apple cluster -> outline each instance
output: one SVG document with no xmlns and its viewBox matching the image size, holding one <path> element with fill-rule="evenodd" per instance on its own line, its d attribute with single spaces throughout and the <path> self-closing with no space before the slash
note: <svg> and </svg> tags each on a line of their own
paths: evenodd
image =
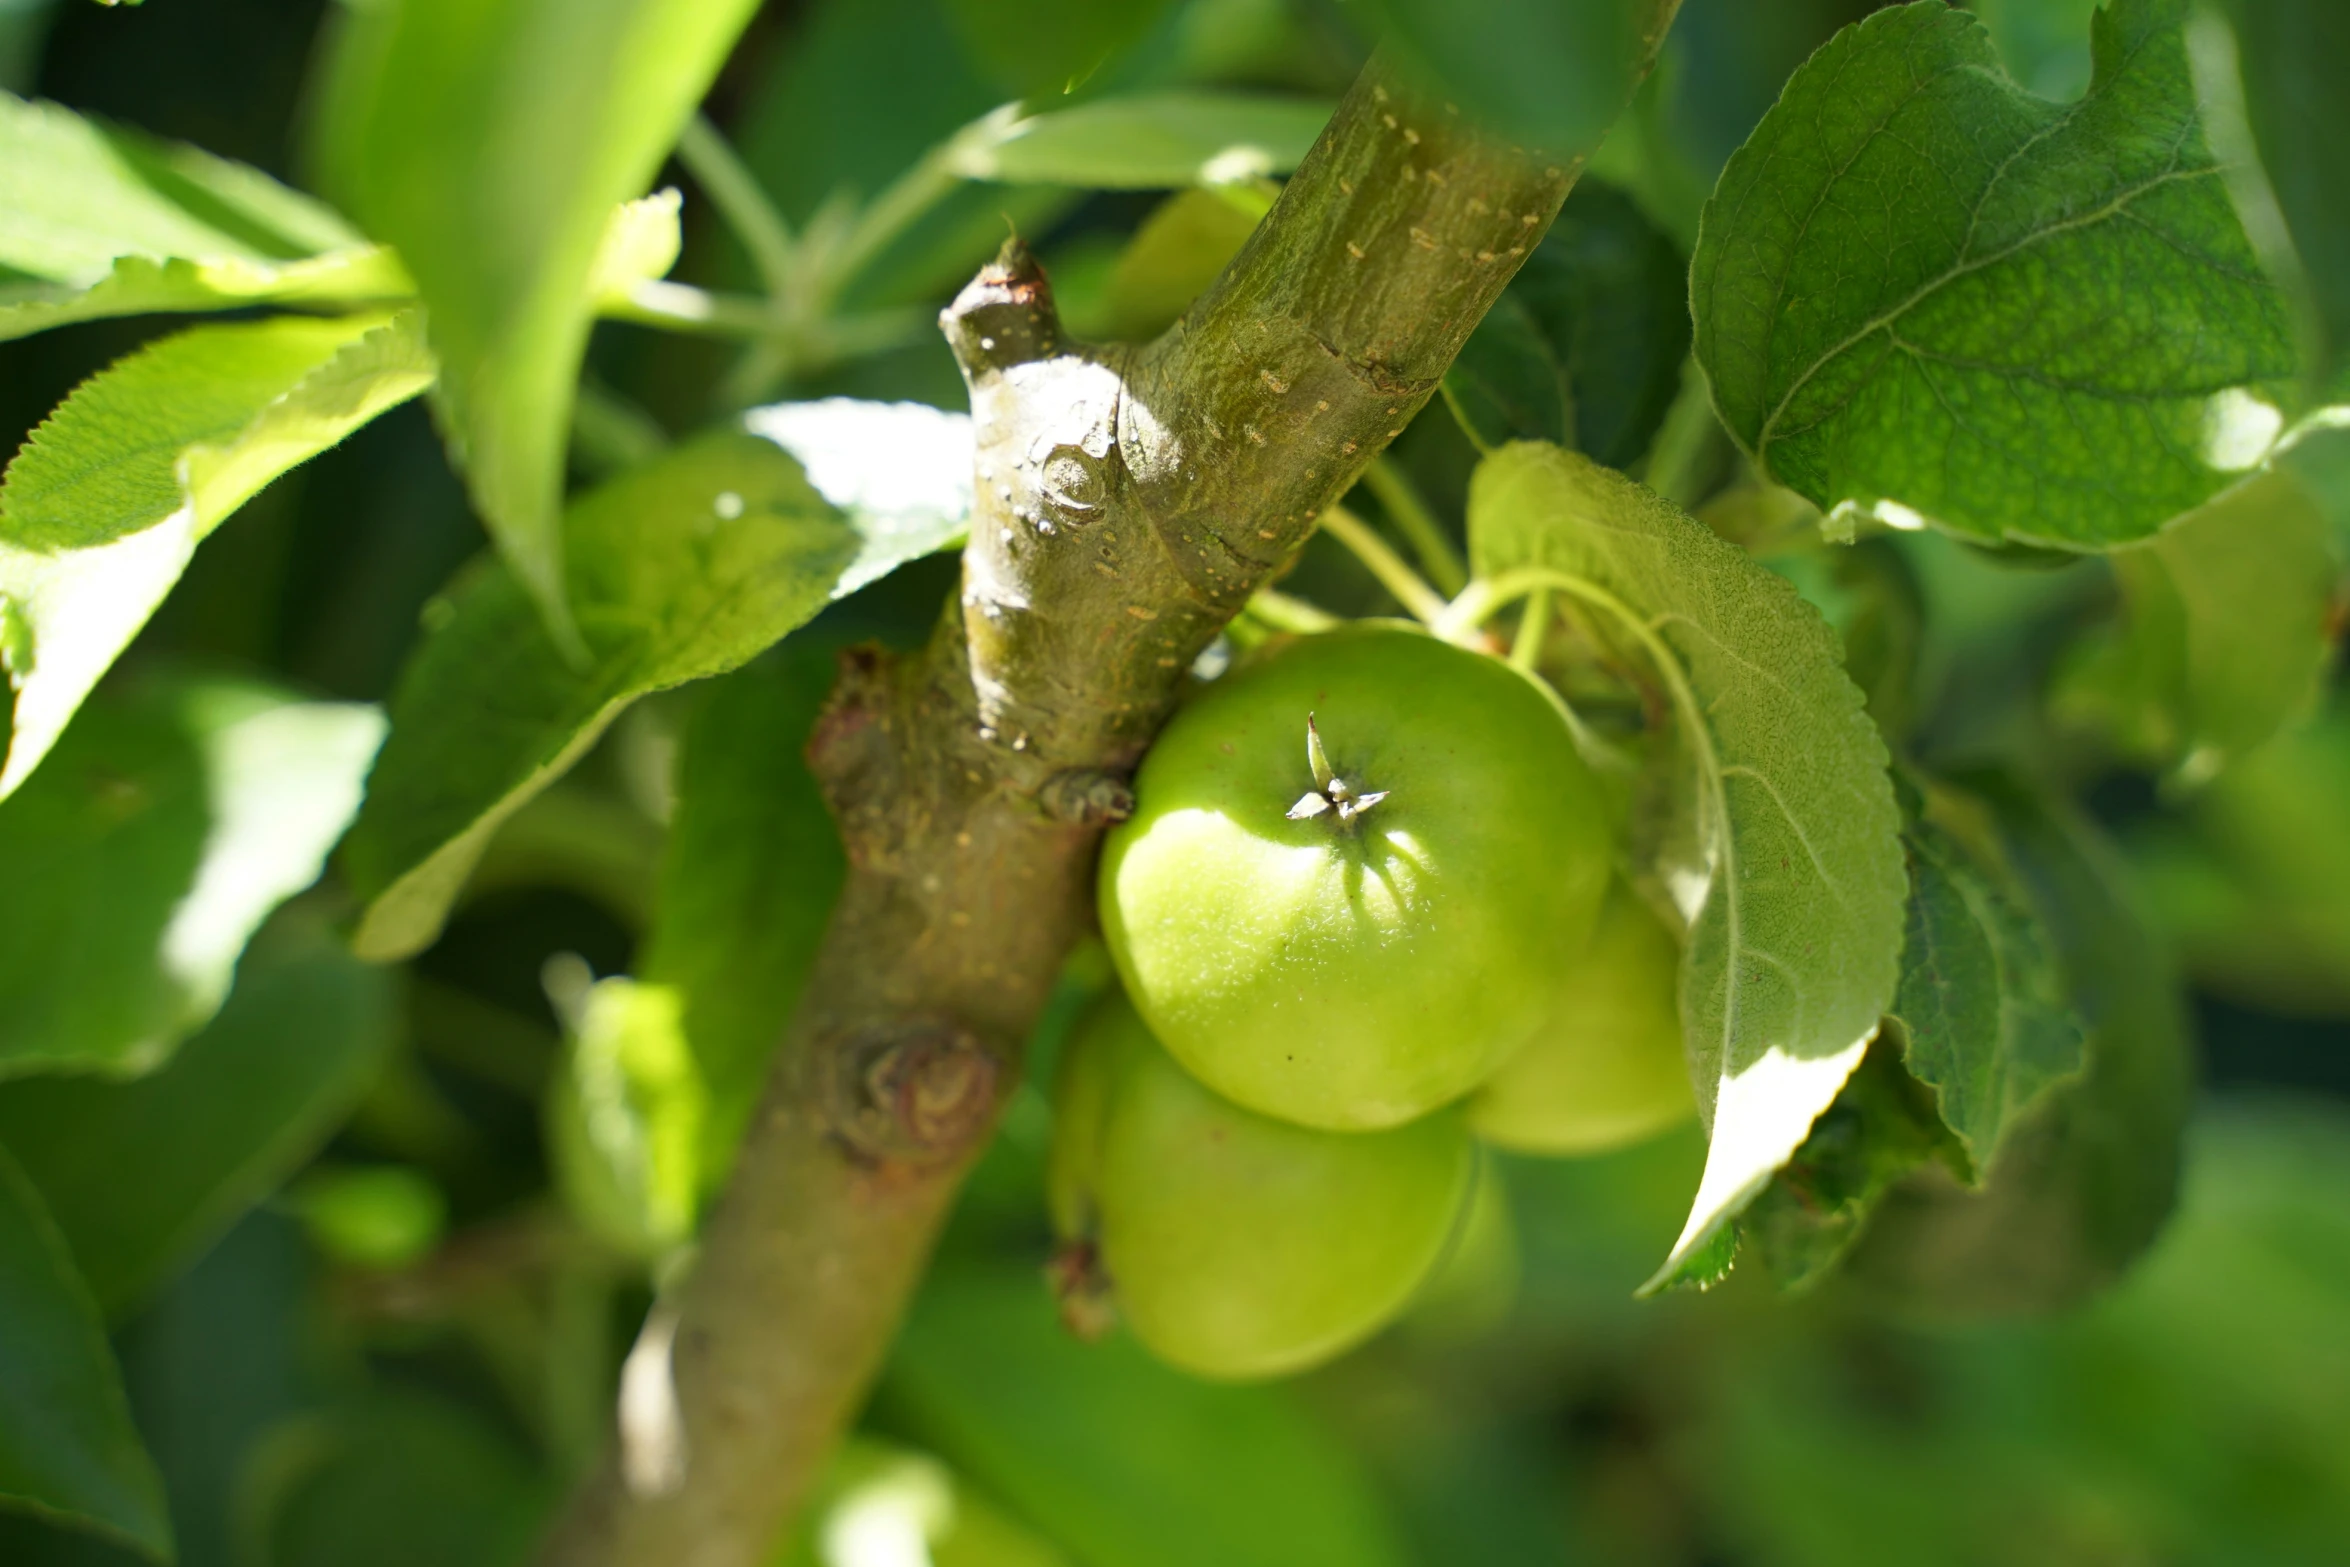
<svg viewBox="0 0 2350 1567">
<path fill-rule="evenodd" d="M 1553 696 L 1511 665 L 1397 624 L 1359 623 L 1283 646 L 1208 686 L 1173 718 L 1138 771 L 1135 812 L 1106 841 L 1098 882 L 1101 923 L 1122 984 L 1074 1032 L 1058 1078 L 1050 1194 L 1068 1291 L 1106 1290 L 1134 1334 L 1164 1359 L 1210 1377 L 1274 1376 L 1323 1361 L 1374 1332 L 1406 1306 L 1453 1246 L 1483 1168 L 1477 1141 L 1527 1153 L 1582 1154 L 1636 1140 L 1692 1114 L 1693 1105 L 1675 1004 L 1676 939 L 1613 874 L 1608 809 Z"/>
</svg>

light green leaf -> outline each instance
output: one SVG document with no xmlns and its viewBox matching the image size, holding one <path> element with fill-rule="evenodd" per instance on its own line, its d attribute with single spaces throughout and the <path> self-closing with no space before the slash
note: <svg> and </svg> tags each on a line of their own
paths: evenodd
<svg viewBox="0 0 2350 1567">
<path fill-rule="evenodd" d="M 802 1514 L 789 1543 L 769 1567 L 830 1567 L 853 1554 L 861 1541 L 883 1538 L 923 1542 L 925 1567 L 1070 1567 L 1067 1556 L 929 1454 L 853 1434 L 835 1457 Z"/>
<path fill-rule="evenodd" d="M 1145 220 L 1119 255 L 1107 280 L 1099 335 L 1121 341 L 1144 342 L 1164 331 L 1212 283 L 1253 232 L 1271 204 L 1270 182 L 1182 191 L 1166 200 Z"/>
<path fill-rule="evenodd" d="M 1330 117 L 1331 105 L 1320 101 L 1201 90 L 1165 90 L 1098 99 L 1046 114 L 1023 116 L 1011 108 L 978 122 L 949 148 L 948 168 L 965 179 L 1110 189 L 1156 189 L 1236 183 L 1294 169 Z"/>
<path fill-rule="evenodd" d="M 672 989 L 682 1000 L 685 1036 L 709 1096 L 700 1162 L 704 1195 L 723 1182 L 808 975 L 847 867 L 836 828 L 802 753 L 834 679 L 834 648 L 812 632 L 740 670 L 708 683 L 685 729 L 677 763 L 675 803 L 653 920 L 638 970 L 645 983 Z"/>
<path fill-rule="evenodd" d="M 2129 609 L 2124 650 L 2136 690 L 2151 704 L 2161 743 L 2158 760 L 2176 761 L 2185 780 L 2200 783 L 2259 745 L 2314 704 L 2333 653 L 2333 619 L 2340 572 L 2326 516 L 2297 477 L 2282 469 L 2266 472 L 2173 523 L 2145 544 L 2116 552 L 2111 557 Z"/>
<path fill-rule="evenodd" d="M 1094 1567 L 1400 1567 L 1406 1553 L 1390 1531 L 1370 1482 L 1345 1447 L 1278 1388 L 1217 1385 L 1189 1378 L 1152 1360 L 1129 1336 L 1087 1346 L 1060 1327 L 1049 1293 L 1033 1270 L 933 1274 L 895 1348 L 880 1398 L 898 1429 L 907 1430 Z"/>
<path fill-rule="evenodd" d="M 611 1245 L 656 1262 L 693 1237 L 704 1180 L 701 1164 L 709 1095 L 684 1033 L 682 996 L 671 986 L 617 976 L 594 983 L 580 1000 L 571 1023 L 566 1069 L 553 1088 L 547 1114 L 550 1161 L 570 1209 Z"/>
<path fill-rule="evenodd" d="M 189 329 L 128 357 L 83 384 L 29 437 L 0 482 L 0 650 L 15 691 L 14 721 L 0 799 L 18 787 L 48 752 L 89 691 L 171 590 L 199 542 L 265 484 L 426 387 L 433 374 L 416 311 L 330 320 L 287 319 Z"/>
<path fill-rule="evenodd" d="M 2262 460 L 2284 423 L 2278 404 L 2295 367 L 2286 309 L 2260 270 L 2202 135 L 2180 25 L 2186 0 L 2115 0 L 2094 21 L 2095 81 L 2085 98 L 2064 106 L 2032 97 L 2004 76 L 1979 21 L 1935 0 L 1880 11 L 1839 34 L 1790 80 L 1778 104 L 1728 166 L 1707 208 L 1691 273 L 1697 347 L 1725 425 L 1772 477 L 1828 509 L 1846 503 L 1913 526 L 1919 518 L 1971 537 L 2095 551 L 2143 538 Z"/>
<path fill-rule="evenodd" d="M 43 1195 L 95 1296 L 110 1315 L 120 1316 L 307 1160 L 346 1116 L 381 1064 L 397 1021 L 392 977 L 349 957 L 334 934 L 310 916 L 290 910 L 257 939 L 222 1010 L 162 1070 L 132 1083 L 49 1077 L 0 1086 L 0 1136 Z"/>
<path fill-rule="evenodd" d="M 371 705 L 301 702 L 280 691 L 241 681 L 210 679 L 158 683 L 86 709 L 47 768 L 0 808 L 0 862 L 8 865 L 8 897 L 0 909 L 0 1076 L 57 1069 L 127 1075 L 153 1069 L 219 1008 L 246 942 L 273 908 L 317 879 L 327 853 L 358 808 L 362 779 L 383 735 L 383 716 Z"/>
<path fill-rule="evenodd" d="M 1687 1226 L 1654 1284 L 1667 1283 L 1720 1232 L 1798 1146 L 1860 1060 L 1896 987 L 1905 891 L 1899 825 L 1882 742 L 1845 674 L 1835 635 L 1789 585 L 1645 488 L 1576 454 L 1523 442 L 1489 456 L 1473 476 L 1468 507 L 1472 561 L 1476 574 L 1499 587 L 1554 586 L 1597 626 L 1645 654 L 1672 697 L 1677 755 L 1689 770 L 1679 785 L 1694 802 L 1694 858 L 1663 868 L 1668 889 L 1688 925 L 1680 1006 L 1712 1148 Z"/>
<path fill-rule="evenodd" d="M 841 595 L 961 537 L 972 501 L 970 421 L 921 407 L 836 401 L 755 411 L 748 421 L 760 434 L 725 430 L 679 447 L 575 502 L 565 522 L 569 593 L 592 659 L 575 669 L 534 625 L 530 604 L 509 569 L 479 569 L 433 611 L 434 626 L 393 700 L 393 728 L 348 851 L 349 872 L 369 905 L 355 939 L 363 954 L 396 958 L 428 946 L 490 837 L 507 818 L 578 760 L 628 704 L 646 692 L 735 669 Z"/>
<path fill-rule="evenodd" d="M 221 309 L 262 302 L 332 304 L 400 298 L 412 290 L 393 256 L 367 243 L 329 209 L 247 167 L 0 91 L 0 278 L 0 342 L 74 321 L 138 313 Z"/>
<path fill-rule="evenodd" d="M 2298 256 L 2320 330 L 2312 376 L 2335 400 L 2350 400 L 2350 163 L 2339 152 L 2350 140 L 2350 96 L 2340 91 L 2343 67 L 2350 59 L 2350 9 L 2333 0 L 2229 0 L 2225 8 L 2234 21 L 2247 114 L 2270 185 Z"/>
<path fill-rule="evenodd" d="M 321 161 L 329 182 L 373 236 L 396 246 L 430 312 L 430 340 L 445 370 L 439 391 L 451 444 L 494 539 L 571 651 L 577 652 L 561 559 L 562 480 L 572 400 L 596 300 L 593 275 L 612 209 L 644 192 L 755 6 L 753 0 L 676 4 L 653 0 L 400 0 L 352 11 L 324 93 Z"/>
<path fill-rule="evenodd" d="M 128 1541 L 159 1561 L 170 1559 L 172 1534 L 160 1480 L 132 1425 L 120 1375 L 93 1303 L 38 1195 L 5 1150 L 0 1148 L 0 1508 L 15 1508 Z"/>
<path fill-rule="evenodd" d="M 1860 1293 L 1911 1314 L 1955 1318 L 2060 1309 L 2113 1281 L 2153 1241 L 2172 1206 L 2178 1177 L 2179 1146 L 2193 1085 L 2184 1001 L 2174 967 L 2134 906 L 2110 850 L 2081 818 L 2003 777 L 1960 780 L 1991 812 L 1998 846 L 2051 935 L 2072 1002 L 2088 1029 L 2085 1073 L 2046 1094 L 2015 1121 L 1974 1191 L 1940 1169 L 1924 1169 L 1889 1194 L 1845 1262 L 1844 1274 Z"/>
</svg>

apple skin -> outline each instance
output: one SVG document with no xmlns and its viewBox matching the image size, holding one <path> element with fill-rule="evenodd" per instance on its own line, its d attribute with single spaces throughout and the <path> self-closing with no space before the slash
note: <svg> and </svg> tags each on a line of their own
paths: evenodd
<svg viewBox="0 0 2350 1567">
<path fill-rule="evenodd" d="M 1593 923 L 1609 876 L 1609 830 L 1601 794 L 1550 697 L 1507 664 L 1395 624 L 1360 623 L 1300 641 L 1224 678 L 1175 715 L 1138 770 L 1135 813 L 1108 836 L 1098 877 L 1101 922 L 1121 978 L 1157 1037 L 1200 1080 L 1241 1105 L 1312 1127 L 1358 1130 L 1404 1124 L 1471 1091 L 1533 1033 L 1551 1007 L 1560 955 L 1580 947 Z M 1301 821 L 1288 813 L 1316 788 L 1305 739 L 1310 714 L 1338 777 L 1385 798 L 1349 824 L 1330 811 Z"/>
<path fill-rule="evenodd" d="M 1453 1244 L 1475 1188 L 1480 1156 L 1455 1109 L 1386 1131 L 1352 1134 L 1313 1130 L 1247 1111 L 1201 1086 L 1162 1049 L 1124 997 L 1113 993 L 1079 1026 L 1058 1079 L 1051 1185 L 1057 1221 L 1074 1217 L 1087 1228 L 1063 1238 L 1090 1242 L 1125 1323 L 1160 1359 L 1216 1380 L 1252 1380 L 1288 1374 L 1325 1361 L 1373 1334 L 1401 1313 Z"/>
<path fill-rule="evenodd" d="M 1678 944 L 1663 923 L 1620 881 L 1613 886 L 1592 938 L 1581 954 L 1563 967 L 1552 1014 L 1531 1040 L 1480 1088 L 1466 1105 L 1470 1127 L 1486 1143 L 1517 1152 L 1558 1156 L 1596 1154 L 1627 1146 L 1688 1120 L 1696 1111 L 1677 1003 Z"/>
</svg>

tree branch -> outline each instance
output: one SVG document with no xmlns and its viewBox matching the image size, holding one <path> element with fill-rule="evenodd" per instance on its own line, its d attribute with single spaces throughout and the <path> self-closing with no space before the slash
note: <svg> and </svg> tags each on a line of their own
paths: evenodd
<svg viewBox="0 0 2350 1567">
<path fill-rule="evenodd" d="M 1063 956 L 1091 920 L 1091 865 L 1099 832 L 1131 804 L 1123 783 L 1177 697 L 1194 657 L 1310 535 L 1317 519 L 1428 399 L 1461 344 L 1547 228 L 1578 166 L 1493 145 L 1445 107 L 1417 104 L 1376 63 L 1357 83 L 1252 240 L 1186 319 L 1145 349 L 1093 348 L 1064 340 L 1043 271 L 1015 239 L 941 316 L 968 383 L 978 433 L 976 505 L 960 597 L 918 656 L 853 651 L 809 752 L 833 805 L 852 867 L 814 976 L 688 1280 L 631 1357 L 618 1450 L 560 1523 L 542 1558 L 553 1567 L 755 1567 L 866 1393 L 963 1175 L 983 1147 Z M 1676 0 L 1649 0 L 1660 37 Z"/>
</svg>

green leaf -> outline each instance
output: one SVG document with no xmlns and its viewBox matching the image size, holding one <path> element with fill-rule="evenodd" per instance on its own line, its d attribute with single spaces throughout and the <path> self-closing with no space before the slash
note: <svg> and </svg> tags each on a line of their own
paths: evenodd
<svg viewBox="0 0 2350 1567">
<path fill-rule="evenodd" d="M 332 211 L 251 168 L 77 115 L 54 104 L 24 100 L 0 91 L 0 279 L 0 342 L 73 321 L 150 312 L 221 309 L 262 302 L 332 304 L 402 298 L 411 288 L 394 257 L 368 244 Z"/>
<path fill-rule="evenodd" d="M 1052 96 L 1070 91 L 1149 33 L 1169 7 L 1169 0 L 1123 0 L 1113 5 L 1094 0 L 947 0 L 946 9 L 965 51 L 1009 91 L 1020 96 Z"/>
<path fill-rule="evenodd" d="M 1277 1388 L 1204 1384 L 1156 1363 L 1128 1337 L 1085 1346 L 1059 1326 L 1048 1291 L 1032 1270 L 933 1274 L 896 1346 L 880 1399 L 896 1427 L 910 1432 L 1094 1567 L 1400 1567 L 1405 1553 L 1384 1522 L 1377 1495 L 1346 1449 Z"/>
<path fill-rule="evenodd" d="M 813 634 L 708 685 L 685 730 L 677 762 L 676 797 L 654 919 L 638 971 L 646 984 L 670 987 L 682 1000 L 685 1036 L 710 1098 L 700 1166 L 705 1195 L 722 1183 L 808 976 L 847 868 L 836 830 L 803 750 L 834 679 L 833 647 Z"/>
<path fill-rule="evenodd" d="M 1688 929 L 1680 1003 L 1712 1149 L 1688 1223 L 1655 1283 L 1664 1284 L 1717 1235 L 1798 1146 L 1858 1063 L 1896 987 L 1904 890 L 1899 824 L 1882 741 L 1843 670 L 1835 635 L 1789 585 L 1645 488 L 1576 454 L 1529 442 L 1505 447 L 1481 464 L 1470 485 L 1471 560 L 1480 579 L 1560 589 L 1605 633 L 1636 645 L 1671 694 L 1677 755 L 1690 770 L 1677 784 L 1694 803 L 1693 854 L 1660 869 Z"/>
<path fill-rule="evenodd" d="M 571 407 L 596 300 L 592 277 L 612 209 L 643 194 L 754 8 L 754 0 L 665 5 L 661 0 L 400 0 L 351 12 L 324 92 L 321 161 L 329 182 L 369 231 L 397 248 L 430 312 L 429 338 L 445 372 L 439 390 L 447 433 L 494 539 L 571 652 L 576 650 L 561 558 L 562 483 Z"/>
<path fill-rule="evenodd" d="M 1884 1194 L 1919 1167 L 1936 1159 L 1963 1164 L 1935 1110 L 1932 1098 L 1903 1068 L 1899 1050 L 1881 1036 L 1789 1161 L 1739 1218 L 1736 1231 L 1777 1283 L 1794 1293 L 1816 1286 L 1848 1252 Z"/>
<path fill-rule="evenodd" d="M 15 693 L 14 721 L 0 798 L 19 787 L 60 735 L 91 688 L 167 595 L 201 540 L 264 485 L 425 388 L 434 374 L 416 311 L 401 314 L 199 327 L 177 334 L 124 359 L 83 384 L 33 433 L 0 480 L 0 646 Z"/>
<path fill-rule="evenodd" d="M 1911 878 L 1901 982 L 1889 1013 L 1901 1024 L 1906 1072 L 1933 1093 L 1932 1105 L 1961 1152 L 1952 1170 L 1974 1185 L 1991 1165 L 2010 1130 L 2055 1087 L 2078 1076 L 2084 1064 L 2083 1029 L 2069 1004 L 2053 941 L 2022 890 L 1966 847 L 1962 838 L 1928 818 L 1916 818 L 1903 831 Z"/>
<path fill-rule="evenodd" d="M 1940 1171 L 1924 1170 L 1888 1195 L 1845 1263 L 1844 1275 L 1861 1295 L 1913 1315 L 1962 1318 L 2059 1309 L 2108 1284 L 2151 1244 L 2174 1203 L 2180 1144 L 2192 1089 L 2187 1020 L 2174 966 L 2135 908 L 2109 849 L 2083 820 L 2003 777 L 1960 780 L 1991 810 L 1998 845 L 2052 935 L 2071 999 L 2088 1028 L 2084 1075 L 2049 1092 L 2010 1129 L 1975 1191 Z"/>
<path fill-rule="evenodd" d="M 2350 57 L 2350 10 L 2331 0 L 2228 0 L 2227 10 L 2234 21 L 2247 115 L 2271 186 L 2298 255 L 2320 328 L 2313 376 L 2336 400 L 2350 398 L 2350 165 L 2338 153 L 2350 140 L 2350 99 L 2340 91 L 2341 74 Z"/>
<path fill-rule="evenodd" d="M 257 939 L 221 1012 L 160 1071 L 129 1084 L 86 1078 L 44 1078 L 0 1086 L 0 1137 L 42 1193 L 101 1307 L 117 1317 L 204 1247 L 311 1155 L 349 1112 L 384 1060 L 395 1023 L 392 976 L 350 958 L 333 934 L 311 917 L 289 911 Z"/>
<path fill-rule="evenodd" d="M 1606 466 L 1628 469 L 1645 453 L 1676 396 L 1690 342 L 1685 262 L 1673 242 L 1618 189 L 1587 177 L 1578 183 L 1548 234 L 1446 373 L 1444 395 L 1470 430 L 1487 448 L 1514 439 L 1549 440 L 1581 450 Z"/>
<path fill-rule="evenodd" d="M 0 809 L 0 862 L 8 866 L 9 897 L 0 909 L 0 1077 L 57 1069 L 131 1075 L 153 1069 L 219 1008 L 248 939 L 272 909 L 316 880 L 328 852 L 359 806 L 362 779 L 383 736 L 383 715 L 371 705 L 301 702 L 278 690 L 241 681 L 181 679 L 153 684 L 86 709 L 47 768 Z"/>
<path fill-rule="evenodd" d="M 1050 113 L 1022 116 L 1011 110 L 978 122 L 949 149 L 948 168 L 965 179 L 1108 189 L 1159 189 L 1236 183 L 1294 169 L 1330 117 L 1328 102 L 1233 92 L 1170 89 L 1098 99 Z"/>
<path fill-rule="evenodd" d="M 1146 342 L 1170 326 L 1216 278 L 1253 232 L 1271 204 L 1266 185 L 1231 185 L 1182 191 L 1155 208 L 1117 258 L 1107 284 L 1099 335 L 1121 341 Z"/>
<path fill-rule="evenodd" d="M 2111 558 L 2128 607 L 2128 628 L 2120 651 L 2134 693 L 2147 704 L 2157 749 L 2151 760 L 2177 762 L 2182 779 L 2200 783 L 2261 744 L 2314 704 L 2332 656 L 2336 589 L 2341 574 L 2326 516 L 2303 484 L 2289 471 L 2272 469 L 2171 524 L 2147 544 L 2115 552 Z"/>
<path fill-rule="evenodd" d="M 1067 1557 L 938 1460 L 926 1454 L 862 1435 L 851 1435 L 835 1457 L 794 1527 L 790 1542 L 769 1567 L 831 1567 L 850 1541 L 883 1537 L 922 1541 L 926 1567 L 1070 1567 Z"/>
<path fill-rule="evenodd" d="M 2186 0 L 2115 0 L 2094 22 L 2095 81 L 2085 98 L 2065 106 L 2034 98 L 2006 78 L 1978 21 L 1935 0 L 1881 11 L 1839 34 L 1805 66 L 1727 169 L 1707 207 L 1691 273 L 1697 347 L 1725 425 L 1770 476 L 1828 509 L 1846 503 L 1913 526 L 1920 517 L 1965 536 L 2094 551 L 2146 537 L 2260 462 L 2283 424 L 2277 403 L 2295 366 L 2284 304 L 2261 274 L 2201 132 L 2180 24 Z"/>
<path fill-rule="evenodd" d="M 548 1147 L 557 1182 L 573 1212 L 617 1249 L 655 1263 L 692 1238 L 705 1179 L 701 1168 L 708 1095 L 684 1033 L 682 999 L 675 988 L 618 976 L 594 983 L 579 1000 L 571 1024 L 566 1070 L 553 1086 L 548 1109 Z"/>
<path fill-rule="evenodd" d="M 171 1558 L 172 1536 L 160 1480 L 132 1425 L 120 1376 L 93 1302 L 32 1185 L 0 1148 L 0 1508 L 15 1508 L 128 1541 L 159 1561 Z"/>
<path fill-rule="evenodd" d="M 433 628 L 404 676 L 392 706 L 393 728 L 347 851 L 353 884 L 369 902 L 354 942 L 369 957 L 401 957 L 429 945 L 488 840 L 508 817 L 577 761 L 628 704 L 647 692 L 735 669 L 838 597 L 960 538 L 971 506 L 970 421 L 917 405 L 868 404 L 842 399 L 754 411 L 747 431 L 721 431 L 678 447 L 582 498 L 565 519 L 569 593 L 592 658 L 576 669 L 534 623 L 532 604 L 508 567 L 478 569 L 430 613 Z"/>
<path fill-rule="evenodd" d="M 1659 8 L 1622 0 L 1372 0 L 1370 7 L 1385 50 L 1403 72 L 1434 96 L 1460 105 L 1510 138 L 1562 153 L 1586 153 L 1598 144 L 1631 95 L 1642 50 L 1640 23 Z"/>
</svg>

